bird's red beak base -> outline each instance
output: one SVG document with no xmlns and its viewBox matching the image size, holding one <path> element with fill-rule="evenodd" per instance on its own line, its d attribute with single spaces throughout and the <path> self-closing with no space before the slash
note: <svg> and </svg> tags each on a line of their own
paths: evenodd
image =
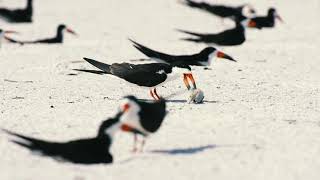
<svg viewBox="0 0 320 180">
<path fill-rule="evenodd" d="M 130 106 L 129 104 L 125 104 L 125 106 L 124 104 L 122 108 L 123 112 L 127 112 L 129 110 Z"/>
<path fill-rule="evenodd" d="M 133 128 L 128 125 L 124 124 L 122 125 L 121 126 L 121 130 L 127 132 L 129 132 L 133 130 Z"/>
<path fill-rule="evenodd" d="M 250 20 L 248 24 L 248 27 L 256 27 L 257 26 L 255 21 L 251 20 Z"/>
</svg>

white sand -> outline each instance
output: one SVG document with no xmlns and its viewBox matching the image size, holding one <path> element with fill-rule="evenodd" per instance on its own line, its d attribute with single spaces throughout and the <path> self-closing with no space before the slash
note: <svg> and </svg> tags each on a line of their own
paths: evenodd
<svg viewBox="0 0 320 180">
<path fill-rule="evenodd" d="M 248 42 L 239 47 L 222 47 L 224 51 L 240 61 L 235 63 L 222 60 L 215 63 L 212 71 L 204 71 L 200 67 L 194 72 L 198 85 L 205 93 L 205 103 L 200 105 L 190 105 L 178 100 L 185 100 L 188 94 L 183 94 L 173 98 L 174 102 L 168 102 L 169 113 L 161 130 L 148 140 L 145 153 L 133 156 L 129 151 L 132 144 L 132 137 L 127 134 L 119 133 L 112 148 L 112 152 L 115 158 L 115 164 L 85 166 L 58 162 L 50 158 L 33 155 L 28 151 L 8 141 L 8 136 L 0 132 L 0 180 L 45 180 L 144 179 L 174 180 L 179 179 L 253 179 L 320 179 L 320 81 L 319 36 L 320 0 L 284 0 L 280 1 L 260 0 L 247 0 L 256 7 L 259 13 L 265 14 L 268 7 L 275 6 L 283 17 L 285 24 L 277 24 L 277 28 L 263 31 L 251 30 L 247 32 Z M 132 93 L 141 98 L 149 98 L 147 91 L 127 87 L 120 79 L 82 73 L 77 76 L 69 76 L 73 68 L 93 68 L 85 62 L 71 63 L 80 60 L 85 56 L 108 62 L 119 62 L 134 58 L 145 58 L 142 54 L 135 50 L 127 39 L 129 37 L 155 49 L 172 53 L 195 53 L 206 45 L 179 41 L 184 35 L 173 30 L 177 28 L 203 32 L 217 32 L 233 25 L 229 20 L 222 24 L 220 20 L 209 14 L 181 5 L 175 0 L 54 0 L 35 0 L 35 23 L 31 25 L 26 24 L 14 25 L 0 21 L 0 27 L 20 31 L 21 35 L 15 37 L 21 39 L 30 39 L 49 36 L 54 33 L 58 23 L 64 22 L 80 34 L 79 39 L 67 34 L 65 44 L 61 46 L 31 45 L 22 47 L 6 43 L 0 51 L 0 84 L 1 105 L 0 127 L 43 139 L 62 141 L 95 135 L 97 128 L 101 121 L 115 113 L 119 99 L 123 96 Z M 175 81 L 158 90 L 159 94 L 166 96 L 175 91 L 183 90 L 183 81 Z M 0 4 L 12 7 L 23 6 L 24 1 L 1 0 Z M 245 1 L 220 0 L 218 2 L 239 4 Z M 154 153 L 155 149 L 163 153 Z M 19 81 L 9 82 L 4 79 Z"/>
</svg>

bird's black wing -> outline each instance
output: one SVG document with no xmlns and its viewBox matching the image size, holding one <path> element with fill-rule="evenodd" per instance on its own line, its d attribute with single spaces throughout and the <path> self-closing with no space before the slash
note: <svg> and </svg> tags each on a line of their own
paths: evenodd
<svg viewBox="0 0 320 180">
<path fill-rule="evenodd" d="M 141 123 L 144 129 L 145 129 L 152 133 L 157 131 L 160 127 L 166 115 L 166 103 L 164 99 L 159 99 L 161 100 L 151 103 L 150 103 L 142 101 L 138 101 L 139 106 L 140 104 L 141 110 L 139 113 L 142 118 L 140 119 L 144 122 Z"/>
<path fill-rule="evenodd" d="M 11 141 L 30 150 L 39 152 L 44 155 L 54 156 L 55 155 L 59 155 L 60 149 L 60 143 L 58 143 L 50 142 L 34 138 L 29 137 L 16 133 L 7 130 L 3 130 L 6 132 L 11 135 L 19 138 L 19 140 L 13 140 Z"/>
<path fill-rule="evenodd" d="M 167 77 L 167 74 L 165 73 L 156 65 L 158 63 L 150 64 L 143 64 L 135 65 L 127 63 L 122 63 L 120 64 L 116 63 L 111 65 L 110 69 L 112 74 L 121 78 L 129 82 L 136 84 L 140 86 L 151 87 L 153 87 L 165 81 Z"/>
<path fill-rule="evenodd" d="M 198 54 L 188 55 L 171 55 L 159 52 L 151 49 L 134 41 L 129 39 L 130 41 L 134 43 L 134 47 L 138 49 L 141 52 L 147 56 L 157 61 L 163 61 L 170 64 L 181 63 L 182 63 L 185 61 L 189 61 L 194 59 L 194 57 Z"/>
<path fill-rule="evenodd" d="M 130 39 L 129 40 L 135 45 L 132 45 L 142 53 L 151 58 L 152 58 L 168 62 L 172 61 L 172 58 L 173 60 L 175 56 L 156 51 L 149 48 Z"/>
<path fill-rule="evenodd" d="M 105 72 L 100 70 L 93 70 L 79 69 L 72 69 L 76 71 L 91 73 L 94 74 L 104 75 L 102 74 L 109 74 Z"/>
<path fill-rule="evenodd" d="M 82 58 L 92 65 L 101 70 L 107 74 L 110 74 L 110 65 L 108 64 L 103 63 L 92 59 L 86 58 Z"/>
</svg>

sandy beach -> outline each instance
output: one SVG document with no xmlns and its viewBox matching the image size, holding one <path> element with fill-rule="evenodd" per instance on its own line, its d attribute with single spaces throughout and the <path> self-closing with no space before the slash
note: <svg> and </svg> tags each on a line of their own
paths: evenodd
<svg viewBox="0 0 320 180">
<path fill-rule="evenodd" d="M 167 105 L 169 112 L 161 129 L 148 139 L 144 153 L 134 154 L 130 152 L 133 141 L 132 135 L 119 132 L 116 136 L 111 151 L 115 159 L 114 163 L 109 165 L 78 165 L 60 162 L 50 158 L 33 155 L 29 151 L 10 142 L 10 137 L 0 131 L 0 180 L 56 180 L 133 179 L 145 180 L 150 179 L 164 180 L 189 179 L 217 179 L 276 180 L 280 179 L 295 180 L 316 180 L 320 178 L 320 68 L 319 50 L 320 44 L 320 0 L 289 0 L 277 1 L 273 0 L 247 1 L 218 0 L 214 2 L 232 5 L 237 5 L 249 1 L 261 15 L 265 15 L 268 7 L 275 7 L 286 23 L 277 23 L 276 28 L 263 30 L 247 29 L 247 42 L 240 46 L 218 48 L 238 59 L 238 63 L 222 60 L 216 60 L 209 71 L 197 66 L 193 71 L 198 87 L 204 91 L 205 99 L 203 104 L 190 104 L 186 102 L 188 95 L 181 80 L 173 81 L 158 89 L 159 94 L 166 96 L 176 92 L 185 92 L 170 98 Z M 173 54 L 191 54 L 199 51 L 207 45 L 178 40 L 186 36 L 174 30 L 178 28 L 200 32 L 217 32 L 233 26 L 233 21 L 220 19 L 205 12 L 187 7 L 176 0 L 93 0 L 89 1 L 69 0 L 34 0 L 34 24 L 10 24 L 0 19 L 0 28 L 20 31 L 19 35 L 10 36 L 17 39 L 26 40 L 55 35 L 57 24 L 64 23 L 73 28 L 80 36 L 66 35 L 64 45 L 21 45 L 7 43 L 3 43 L 0 52 L 0 127 L 34 137 L 55 141 L 60 141 L 95 136 L 99 123 L 116 113 L 120 100 L 123 96 L 132 94 L 140 98 L 150 99 L 148 91 L 128 86 L 124 81 L 110 76 L 89 74 L 73 71 L 74 68 L 94 69 L 91 65 L 82 60 L 82 57 L 91 57 L 106 63 L 123 62 L 146 57 L 133 47 L 128 38 L 133 39 L 152 48 Z M 26 2 L 22 0 L 1 0 L 0 7 L 23 7 Z"/>
</svg>

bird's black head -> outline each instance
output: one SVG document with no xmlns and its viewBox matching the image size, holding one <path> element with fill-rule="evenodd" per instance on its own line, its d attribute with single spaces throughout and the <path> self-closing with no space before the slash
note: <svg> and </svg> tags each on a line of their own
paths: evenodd
<svg viewBox="0 0 320 180">
<path fill-rule="evenodd" d="M 207 56 L 208 56 L 216 51 L 217 49 L 213 47 L 207 47 L 201 51 L 200 54 Z"/>
<path fill-rule="evenodd" d="M 136 96 L 130 95 L 123 97 L 125 98 L 136 102 L 137 101 L 139 100 L 135 97 Z"/>
<path fill-rule="evenodd" d="M 58 24 L 57 32 L 58 30 L 58 34 L 63 34 L 61 33 L 65 30 L 69 33 L 74 34 L 72 35 L 77 35 L 73 30 L 69 28 L 64 24 L 60 24 L 59 26 Z"/>
<path fill-rule="evenodd" d="M 66 25 L 65 24 L 62 24 L 58 25 L 58 31 L 64 31 L 62 30 L 66 29 Z"/>
<path fill-rule="evenodd" d="M 270 16 L 274 16 L 276 13 L 276 9 L 274 8 L 269 8 L 268 11 L 268 15 Z"/>
<path fill-rule="evenodd" d="M 98 135 L 98 137 L 105 137 L 107 135 L 112 137 L 117 130 L 119 130 L 120 126 L 120 118 L 123 113 L 121 112 L 119 112 L 115 117 L 107 119 L 108 120 L 103 121 L 99 128 Z"/>
<path fill-rule="evenodd" d="M 280 22 L 284 23 L 283 19 L 281 17 L 278 13 L 275 8 L 269 8 L 268 13 L 268 17 L 278 19 Z"/>
</svg>

